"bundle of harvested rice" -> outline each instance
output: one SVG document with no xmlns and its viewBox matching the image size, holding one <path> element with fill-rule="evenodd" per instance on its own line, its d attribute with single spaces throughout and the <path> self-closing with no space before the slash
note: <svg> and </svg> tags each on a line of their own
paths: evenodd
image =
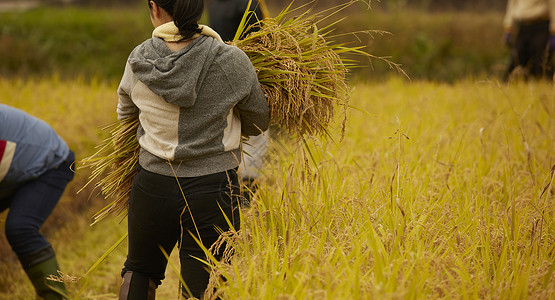
<svg viewBox="0 0 555 300">
<path fill-rule="evenodd" d="M 103 196 L 111 201 L 108 205 L 103 208 L 93 216 L 93 224 L 100 220 L 110 213 L 114 213 L 120 215 L 124 215 L 127 210 L 127 203 L 133 180 L 138 164 L 139 149 L 140 149 L 136 134 L 139 125 L 138 118 L 128 118 L 118 122 L 114 123 L 102 129 L 105 130 L 110 130 L 110 136 L 99 146 L 99 150 L 91 156 L 80 161 L 82 165 L 80 168 L 85 167 L 92 169 L 89 180 L 82 189 L 77 192 L 80 192 L 87 186 L 98 179 L 95 188 L 99 188 Z"/>
<path fill-rule="evenodd" d="M 259 81 L 268 97 L 268 101 L 271 109 L 271 125 L 275 125 L 299 137 L 328 134 L 336 110 L 339 109 L 342 114 L 342 129 L 344 129 L 349 98 L 349 92 L 345 77 L 349 68 L 357 66 L 357 62 L 347 58 L 344 54 L 359 54 L 371 59 L 379 59 L 401 72 L 399 66 L 382 57 L 377 57 L 361 50 L 363 47 L 351 47 L 343 43 L 334 43 L 332 34 L 336 25 L 340 20 L 318 27 L 335 15 L 356 3 L 364 2 L 360 0 L 353 0 L 319 12 L 314 12 L 313 7 L 318 0 L 314 0 L 293 10 L 291 8 L 293 2 L 275 18 L 267 18 L 253 25 L 261 29 L 242 38 L 242 32 L 248 32 L 250 28 L 245 28 L 249 14 L 245 13 L 234 40 L 230 44 L 238 47 L 246 53 L 256 69 Z M 286 18 L 294 13 L 307 9 L 298 16 Z M 369 33 L 376 32 L 383 34 L 383 32 L 366 30 L 361 32 Z"/>
<path fill-rule="evenodd" d="M 347 85 L 345 81 L 346 67 L 338 54 L 344 50 L 341 45 L 334 45 L 324 39 L 329 29 L 317 30 L 316 15 L 310 14 L 310 10 L 297 17 L 281 23 L 284 13 L 275 18 L 268 18 L 264 20 L 260 30 L 232 43 L 245 52 L 249 57 L 257 72 L 259 80 L 267 96 L 271 110 L 271 124 L 276 125 L 292 133 L 302 135 L 317 135 L 325 132 L 333 117 L 335 107 L 341 107 L 345 112 L 348 101 Z"/>
<path fill-rule="evenodd" d="M 335 44 L 328 40 L 336 22 L 318 29 L 320 22 L 358 1 L 355 0 L 316 14 L 310 9 L 295 17 L 286 20 L 286 16 L 307 6 L 290 11 L 291 5 L 274 18 L 266 18 L 259 23 L 260 30 L 230 43 L 243 50 L 249 57 L 257 72 L 259 80 L 267 96 L 271 110 L 271 123 L 299 137 L 327 134 L 336 109 L 340 108 L 342 112 L 342 127 L 344 129 L 349 95 L 345 76 L 348 68 L 356 63 L 341 56 L 347 53 L 356 53 L 380 59 L 364 52 L 358 47 L 348 47 L 344 44 Z M 93 217 L 95 223 L 110 213 L 122 214 L 126 212 L 128 196 L 138 161 L 138 142 L 135 137 L 138 120 L 136 118 L 112 125 L 111 137 L 104 141 L 99 150 L 90 157 L 81 161 L 84 167 L 93 168 L 88 184 L 99 179 L 95 186 L 101 188 L 102 194 L 113 201 Z M 242 32 L 248 30 L 244 25 L 249 14 L 245 13 L 236 37 L 240 37 Z"/>
</svg>

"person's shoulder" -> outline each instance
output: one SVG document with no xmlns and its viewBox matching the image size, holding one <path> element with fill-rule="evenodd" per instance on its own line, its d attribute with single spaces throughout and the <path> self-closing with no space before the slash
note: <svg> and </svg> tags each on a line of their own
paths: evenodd
<svg viewBox="0 0 555 300">
<path fill-rule="evenodd" d="M 8 116 L 16 116 L 22 118 L 33 118 L 33 117 L 22 110 L 16 108 L 8 105 L 2 104 L 0 102 L 0 113 L 4 114 Z"/>
<path fill-rule="evenodd" d="M 131 52 L 133 52 L 137 50 L 138 49 L 144 48 L 147 44 L 151 43 L 153 38 L 150 38 L 145 40 L 139 44 L 135 46 Z"/>
<path fill-rule="evenodd" d="M 129 59 L 136 56 L 137 54 L 142 53 L 144 52 L 147 47 L 151 47 L 151 46 L 153 42 L 153 38 L 149 38 L 136 46 L 135 47 L 130 53 L 128 59 Z"/>
<path fill-rule="evenodd" d="M 11 128 L 16 128 L 20 129 L 16 132 L 21 132 L 28 136 L 34 133 L 36 133 L 42 136 L 47 136 L 49 132 L 54 131 L 50 125 L 45 121 L 25 111 L 8 105 L 0 104 L 0 119 L 7 124 L 11 125 Z"/>
<path fill-rule="evenodd" d="M 222 42 L 218 42 L 220 49 L 220 53 L 227 57 L 227 58 L 231 57 L 235 59 L 245 60 L 245 59 L 249 60 L 245 52 L 238 47 L 234 45 L 230 45 L 226 43 Z"/>
<path fill-rule="evenodd" d="M 236 56 L 241 55 L 242 51 L 238 47 L 234 46 L 210 36 L 203 36 L 202 39 L 203 39 L 201 43 L 203 48 L 207 51 L 214 53 L 218 56 L 231 56 L 229 55 Z"/>
</svg>

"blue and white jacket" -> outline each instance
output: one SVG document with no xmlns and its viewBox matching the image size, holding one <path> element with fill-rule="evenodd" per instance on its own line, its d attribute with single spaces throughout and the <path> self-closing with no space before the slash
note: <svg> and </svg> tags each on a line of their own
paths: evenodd
<svg viewBox="0 0 555 300">
<path fill-rule="evenodd" d="M 58 167 L 62 162 L 66 160 L 70 150 L 64 140 L 45 122 L 18 109 L 0 103 L 0 198 L 3 192 L 7 192 L 23 182 L 34 179 L 38 177 L 50 169 Z"/>
</svg>

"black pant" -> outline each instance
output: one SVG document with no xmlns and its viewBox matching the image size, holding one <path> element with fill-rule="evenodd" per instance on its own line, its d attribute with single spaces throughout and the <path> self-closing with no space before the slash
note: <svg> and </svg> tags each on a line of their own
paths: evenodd
<svg viewBox="0 0 555 300">
<path fill-rule="evenodd" d="M 549 21 L 539 21 L 535 22 L 522 22 L 518 24 L 518 30 L 511 55 L 511 61 L 506 76 L 508 77 L 513 70 L 518 66 L 522 66 L 528 70 L 529 74 L 535 77 L 540 77 L 545 76 L 550 78 L 553 74 L 553 67 L 549 64 L 550 58 L 550 53 L 547 47 L 548 46 L 549 30 Z"/>
<path fill-rule="evenodd" d="M 21 184 L 14 190 L 10 192 L 8 197 L 4 198 L 0 198 L 0 213 L 9 207 L 9 211 L 6 219 L 5 228 L 6 236 L 13 250 L 18 256 L 21 259 L 31 253 L 51 247 L 49 243 L 39 231 L 45 221 L 49 216 L 59 201 L 67 185 L 74 178 L 74 172 L 70 169 L 75 159 L 74 153 L 70 151 L 66 160 L 56 168 L 49 170 L 35 179 Z M 22 263 L 25 268 L 29 263 L 33 264 L 41 261 L 26 262 L 23 258 Z"/>
<path fill-rule="evenodd" d="M 191 235 L 202 241 L 203 245 L 208 249 L 220 236 L 217 228 L 226 231 L 230 229 L 222 210 L 235 229 L 239 230 L 240 224 L 238 205 L 239 186 L 236 169 L 209 175 L 190 178 L 177 178 L 160 175 L 141 169 L 135 176 L 129 200 L 128 229 L 129 246 L 127 259 L 122 274 L 129 271 L 150 277 L 158 286 L 164 278 L 167 260 L 160 248 L 164 249 L 169 256 L 177 241 L 181 240 L 179 246 L 182 278 L 194 297 L 199 298 L 207 287 L 209 276 L 206 265 L 195 258 L 206 259 L 202 249 Z"/>
</svg>

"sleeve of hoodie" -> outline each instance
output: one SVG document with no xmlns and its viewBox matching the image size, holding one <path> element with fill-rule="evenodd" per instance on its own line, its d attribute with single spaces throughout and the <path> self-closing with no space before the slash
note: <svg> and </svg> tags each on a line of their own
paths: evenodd
<svg viewBox="0 0 555 300">
<path fill-rule="evenodd" d="M 235 108 L 241 119 L 241 130 L 243 134 L 250 136 L 256 136 L 267 130 L 269 126 L 270 116 L 270 110 L 267 99 L 261 87 L 255 70 L 249 58 L 244 52 L 239 50 L 241 54 L 239 57 L 240 62 L 246 66 L 246 75 L 241 80 L 246 83 L 246 87 L 250 89 L 243 99 L 238 102 Z"/>
<path fill-rule="evenodd" d="M 132 72 L 129 62 L 127 62 L 123 76 L 117 91 L 118 95 L 118 103 L 117 108 L 118 120 L 122 120 L 131 117 L 137 116 L 139 112 L 138 108 L 133 102 L 131 98 L 132 91 L 134 87 L 138 80 L 136 76 Z"/>
</svg>

